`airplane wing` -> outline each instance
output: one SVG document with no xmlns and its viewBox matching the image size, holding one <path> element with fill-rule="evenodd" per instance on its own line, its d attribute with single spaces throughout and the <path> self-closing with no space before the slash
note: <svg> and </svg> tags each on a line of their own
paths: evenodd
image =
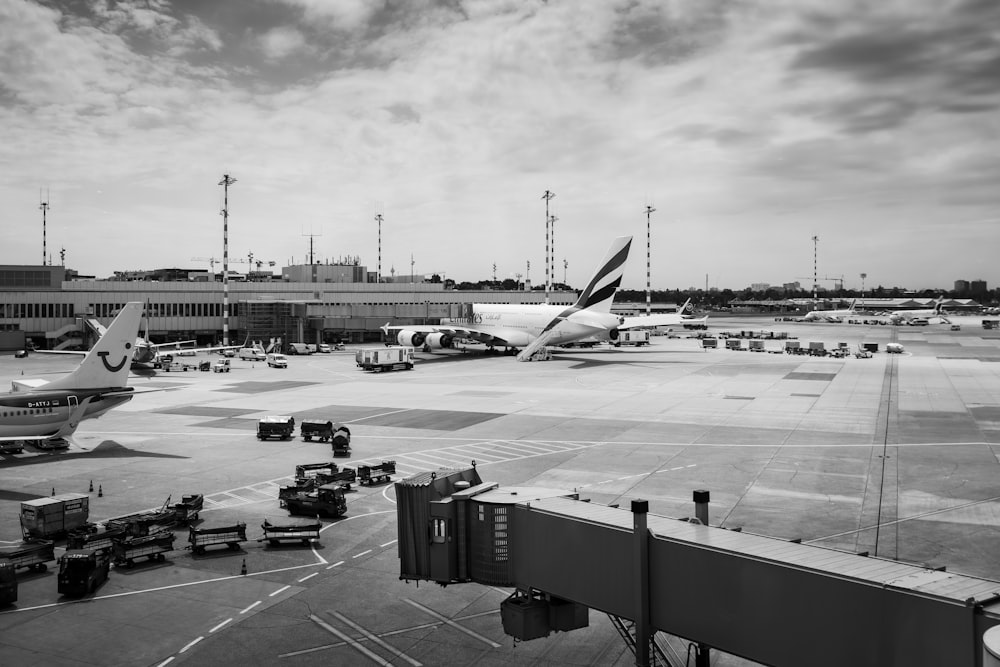
<svg viewBox="0 0 1000 667">
<path fill-rule="evenodd" d="M 418 333 L 439 333 L 448 335 L 458 338 L 468 339 L 489 345 L 507 345 L 508 341 L 501 337 L 470 328 L 450 325 L 396 325 L 390 326 L 388 323 L 380 328 L 387 337 L 392 332 L 408 331 Z"/>
<path fill-rule="evenodd" d="M 683 325 L 684 321 L 677 313 L 663 313 L 661 314 L 652 314 L 648 316 L 622 317 L 619 329 L 628 329 L 638 327 L 677 326 Z"/>
</svg>

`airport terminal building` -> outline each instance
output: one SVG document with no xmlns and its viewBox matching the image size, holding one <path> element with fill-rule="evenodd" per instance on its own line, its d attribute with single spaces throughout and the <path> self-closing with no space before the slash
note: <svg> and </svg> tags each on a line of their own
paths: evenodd
<svg viewBox="0 0 1000 667">
<path fill-rule="evenodd" d="M 381 341 L 383 324 L 438 324 L 441 318 L 459 317 L 470 303 L 545 303 L 545 291 L 448 290 L 443 283 L 366 281 L 374 276 L 360 266 L 314 265 L 283 268 L 282 277 L 253 280 L 210 281 L 208 273 L 171 270 L 172 279 L 80 279 L 61 266 L 0 265 L 0 350 L 23 349 L 29 342 L 39 349 L 67 349 L 90 346 L 92 330 L 87 321 L 95 320 L 106 326 L 123 304 L 135 300 L 147 303 L 149 338 L 156 343 L 195 339 L 200 344 L 215 344 L 223 342 L 223 313 L 227 300 L 229 308 L 229 344 L 239 344 L 245 340 L 317 343 L 339 341 L 356 343 Z M 577 299 L 576 291 L 550 292 L 550 303 L 569 306 Z"/>
</svg>

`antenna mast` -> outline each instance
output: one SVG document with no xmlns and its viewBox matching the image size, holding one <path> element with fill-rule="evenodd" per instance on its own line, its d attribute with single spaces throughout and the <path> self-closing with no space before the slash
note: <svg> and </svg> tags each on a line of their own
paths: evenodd
<svg viewBox="0 0 1000 667">
<path fill-rule="evenodd" d="M 223 276 L 223 346 L 229 346 L 229 311 L 228 276 L 228 187 L 237 181 L 225 173 L 223 178 L 218 184 L 224 186 L 224 205 L 222 213 L 224 220 Z"/>
<path fill-rule="evenodd" d="M 47 248 L 46 232 L 47 218 L 47 211 L 50 207 L 48 202 L 49 196 L 48 190 L 46 188 L 46 195 L 44 199 L 42 197 L 40 188 L 40 209 L 43 213 L 43 258 L 42 265 L 46 266 Z"/>
</svg>

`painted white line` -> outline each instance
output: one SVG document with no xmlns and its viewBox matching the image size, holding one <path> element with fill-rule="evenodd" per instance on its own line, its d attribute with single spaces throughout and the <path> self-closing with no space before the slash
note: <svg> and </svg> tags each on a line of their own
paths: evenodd
<svg viewBox="0 0 1000 667">
<path fill-rule="evenodd" d="M 380 545 L 380 548 L 384 548 L 397 542 L 397 540 L 393 540 L 391 541 Z"/>
<path fill-rule="evenodd" d="M 318 625 L 337 637 L 350 646 L 383 667 L 387 667 L 391 664 L 365 647 L 360 643 L 344 634 L 315 615 L 310 615 L 310 619 Z"/>
<path fill-rule="evenodd" d="M 314 572 L 314 573 L 308 575 L 304 577 L 299 579 L 298 582 L 303 582 L 309 579 L 318 575 L 319 574 L 318 572 Z"/>
<path fill-rule="evenodd" d="M 371 549 L 364 551 L 351 557 L 355 559 L 371 553 Z"/>
<path fill-rule="evenodd" d="M 404 599 L 405 602 L 418 609 L 430 615 L 444 623 L 494 648 L 501 648 L 501 645 L 482 635 L 461 625 L 437 612 L 425 606 L 410 599 Z"/>
<path fill-rule="evenodd" d="M 287 585 L 269 594 L 270 597 L 272 597 L 279 594 L 288 589 L 292 586 L 288 585 Z"/>
<path fill-rule="evenodd" d="M 215 632 L 223 627 L 229 623 L 234 619 L 230 618 L 229 618 L 224 621 L 220 623 L 209 631 L 210 634 Z"/>
<path fill-rule="evenodd" d="M 338 562 L 331 565 L 326 568 L 328 570 L 341 565 L 346 561 L 338 561 Z"/>
<path fill-rule="evenodd" d="M 363 627 L 352 621 L 345 616 L 337 612 L 333 611 L 329 612 L 339 620 L 364 636 L 369 640 L 407 662 L 415 667 L 422 667 L 422 663 L 412 658 L 388 644 L 372 633 Z"/>
<path fill-rule="evenodd" d="M 162 662 L 155 666 L 158 667 L 163 667 L 168 664 L 172 662 L 175 658 L 173 655 Z"/>
<path fill-rule="evenodd" d="M 258 600 L 247 607 L 240 612 L 240 614 L 244 614 L 246 613 L 255 607 L 261 604 L 261 601 Z"/>
<path fill-rule="evenodd" d="M 194 646 L 205 638 L 203 636 L 199 636 L 199 637 L 192 641 L 186 645 L 181 649 L 180 649 L 179 653 L 183 653 Z"/>
</svg>

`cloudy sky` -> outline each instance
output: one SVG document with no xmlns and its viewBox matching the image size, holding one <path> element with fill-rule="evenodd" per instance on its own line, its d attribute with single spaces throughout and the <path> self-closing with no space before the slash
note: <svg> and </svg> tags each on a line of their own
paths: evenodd
<svg viewBox="0 0 1000 667">
<path fill-rule="evenodd" d="M 204 268 L 223 253 L 222 176 L 230 173 L 230 258 L 303 263 L 312 238 L 319 261 L 355 257 L 375 271 L 378 255 L 376 212 L 382 214 L 382 270 L 434 272 L 462 281 L 527 273 L 535 285 L 544 282 L 545 190 L 554 191 L 556 278 L 581 287 L 616 235 L 636 236 L 624 287 L 645 289 L 646 205 L 652 205 L 652 287 L 714 286 L 740 288 L 755 282 L 812 282 L 814 246 L 820 277 L 839 278 L 858 289 L 864 271 L 867 286 L 949 287 L 957 277 L 1000 283 L 1000 5 L 994 0 L 777 1 L 657 0 L 91 0 L 55 1 L 0 0 L 0 264 L 39 264 L 43 258 L 40 194 L 48 199 L 47 249 L 56 264 L 64 247 L 67 266 L 103 278 L 117 269 Z"/>
</svg>

